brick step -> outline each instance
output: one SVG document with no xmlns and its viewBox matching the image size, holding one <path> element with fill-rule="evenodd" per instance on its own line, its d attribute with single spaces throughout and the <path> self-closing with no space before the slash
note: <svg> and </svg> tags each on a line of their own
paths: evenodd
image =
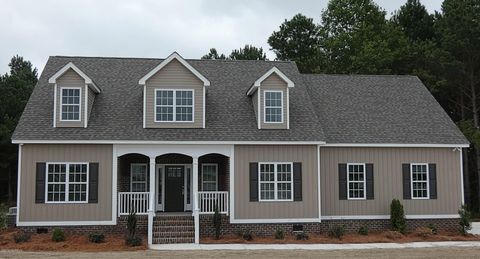
<svg viewBox="0 0 480 259">
<path fill-rule="evenodd" d="M 153 232 L 179 232 L 190 231 L 194 231 L 195 229 L 193 225 L 189 226 L 154 226 L 153 228 Z"/>
<path fill-rule="evenodd" d="M 194 226 L 194 221 L 192 220 L 156 220 L 153 222 L 153 226 Z"/>
<path fill-rule="evenodd" d="M 152 244 L 167 244 L 184 243 L 193 243 L 195 242 L 195 238 L 153 238 L 152 242 L 154 243 Z"/>
<path fill-rule="evenodd" d="M 154 220 L 193 220 L 193 216 L 156 216 L 155 215 Z"/>
<path fill-rule="evenodd" d="M 153 234 L 153 238 L 194 238 L 194 232 L 192 231 L 183 231 L 181 232 L 154 232 Z"/>
</svg>

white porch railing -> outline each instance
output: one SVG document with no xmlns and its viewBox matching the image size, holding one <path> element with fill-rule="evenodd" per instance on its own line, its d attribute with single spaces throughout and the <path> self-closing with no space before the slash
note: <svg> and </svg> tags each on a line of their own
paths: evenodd
<svg viewBox="0 0 480 259">
<path fill-rule="evenodd" d="M 199 214 L 213 214 L 215 211 L 215 207 L 218 206 L 219 213 L 227 214 L 228 216 L 229 210 L 229 193 L 226 191 L 202 191 L 198 193 L 199 209 L 200 209 Z"/>
<path fill-rule="evenodd" d="M 147 215 L 149 207 L 149 199 L 150 197 L 149 192 L 118 192 L 118 215 L 128 215 L 132 210 L 138 215 Z"/>
</svg>

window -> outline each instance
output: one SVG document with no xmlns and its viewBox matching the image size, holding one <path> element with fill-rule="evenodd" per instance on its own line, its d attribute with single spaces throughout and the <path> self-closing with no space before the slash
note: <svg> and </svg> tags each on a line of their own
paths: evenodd
<svg viewBox="0 0 480 259">
<path fill-rule="evenodd" d="M 87 202 L 88 184 L 88 163 L 47 163 L 46 202 L 56 203 L 57 202 Z"/>
<path fill-rule="evenodd" d="M 365 189 L 366 183 L 365 168 L 365 164 L 361 163 L 348 163 L 347 166 L 347 186 L 348 190 L 347 191 L 349 200 L 360 199 L 365 199 Z"/>
<path fill-rule="evenodd" d="M 292 163 L 259 163 L 259 183 L 260 201 L 291 201 L 293 197 L 293 188 Z"/>
<path fill-rule="evenodd" d="M 264 91 L 264 100 L 265 112 L 264 122 L 267 123 L 282 123 L 283 121 L 283 92 L 281 91 Z"/>
<path fill-rule="evenodd" d="M 218 168 L 217 164 L 203 164 L 202 167 L 202 190 L 205 191 L 217 191 L 218 187 Z"/>
<path fill-rule="evenodd" d="M 415 164 L 411 164 L 410 166 L 411 178 L 411 195 L 412 199 L 429 199 L 429 187 L 428 164 L 424 163 L 419 163 Z"/>
<path fill-rule="evenodd" d="M 133 192 L 146 192 L 147 190 L 147 164 L 131 164 L 131 184 L 130 191 Z"/>
<path fill-rule="evenodd" d="M 70 88 L 62 87 L 61 90 L 61 121 L 80 121 L 80 108 L 81 98 L 80 96 L 81 88 L 77 87 L 73 88 L 69 87 Z"/>
<path fill-rule="evenodd" d="M 155 122 L 193 122 L 193 90 L 156 90 L 155 105 Z"/>
</svg>

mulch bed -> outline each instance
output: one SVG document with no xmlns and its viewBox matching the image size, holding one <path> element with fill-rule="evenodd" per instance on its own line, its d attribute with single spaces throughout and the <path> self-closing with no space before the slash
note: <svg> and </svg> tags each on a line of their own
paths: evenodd
<svg viewBox="0 0 480 259">
<path fill-rule="evenodd" d="M 56 242 L 52 241 L 52 233 L 50 232 L 46 234 L 32 234 L 29 241 L 22 243 L 15 243 L 14 239 L 14 235 L 20 231 L 11 229 L 9 230 L 0 231 L 0 249 L 11 249 L 29 251 L 85 251 L 89 252 L 106 251 L 128 251 L 143 250 L 147 249 L 147 242 L 146 237 L 141 238 L 143 243 L 141 246 L 132 247 L 125 244 L 124 235 L 112 234 L 105 234 L 105 243 L 91 243 L 88 239 L 88 234 L 80 235 L 73 235 L 66 232 L 66 241 L 60 242 Z"/>
</svg>

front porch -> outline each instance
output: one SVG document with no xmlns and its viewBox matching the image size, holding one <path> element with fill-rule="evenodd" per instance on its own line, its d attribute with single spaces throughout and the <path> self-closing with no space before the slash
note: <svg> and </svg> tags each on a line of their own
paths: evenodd
<svg viewBox="0 0 480 259">
<path fill-rule="evenodd" d="M 222 145 L 212 152 L 198 146 L 178 150 L 181 147 L 169 148 L 163 145 L 156 145 L 157 149 L 151 148 L 155 145 L 146 145 L 135 148 L 125 145 L 115 149 L 117 156 L 116 162 L 117 176 L 117 210 L 118 216 L 127 215 L 132 211 L 139 215 L 148 215 L 148 244 L 158 243 L 159 239 L 154 237 L 163 236 L 159 233 L 153 233 L 157 230 L 156 219 L 160 217 L 168 217 L 187 216 L 192 217 L 195 228 L 194 242 L 199 243 L 199 214 L 213 214 L 217 206 L 220 213 L 228 215 L 230 204 L 229 194 L 230 172 L 234 168 L 231 164 L 232 148 Z"/>
</svg>

